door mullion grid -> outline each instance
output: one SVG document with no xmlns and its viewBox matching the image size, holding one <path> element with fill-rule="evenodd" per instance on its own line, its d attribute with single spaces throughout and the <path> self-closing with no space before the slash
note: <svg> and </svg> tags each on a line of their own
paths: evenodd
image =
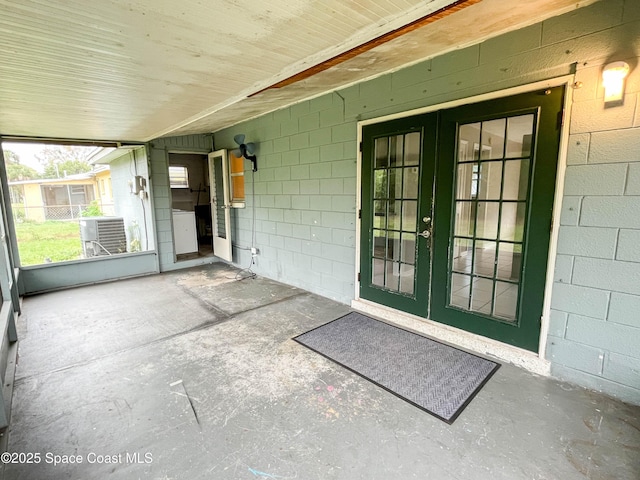
<svg viewBox="0 0 640 480">
<path fill-rule="evenodd" d="M 478 199 L 480 190 L 481 154 L 482 150 L 481 147 L 478 151 L 478 158 L 474 159 L 478 169 L 478 184 L 475 198 L 472 199 L 472 203 L 474 207 L 474 215 L 473 217 L 474 221 L 472 239 L 472 247 L 471 270 L 469 296 L 467 306 L 467 310 L 472 311 L 472 304 L 474 285 L 474 279 L 477 278 L 475 264 L 477 235 L 478 213 Z M 481 123 L 479 135 L 480 140 L 482 137 L 483 124 Z M 456 173 L 459 169 L 458 166 L 460 162 L 456 162 Z M 458 124 L 458 132 L 460 127 Z M 456 199 L 457 197 L 457 191 L 456 193 Z"/>
<path fill-rule="evenodd" d="M 398 282 L 397 291 L 401 292 L 401 281 L 402 259 L 402 248 L 403 250 L 402 242 L 403 222 L 404 218 L 403 216 L 405 203 L 404 200 L 405 154 L 405 135 L 399 135 L 395 138 L 402 138 L 402 146 L 400 159 L 401 161 L 401 166 L 399 170 L 401 176 L 400 189 L 400 198 L 402 199 L 400 203 L 400 216 L 398 238 Z"/>
<path fill-rule="evenodd" d="M 385 217 L 384 240 L 384 250 L 383 271 L 382 288 L 386 288 L 387 282 L 387 261 L 389 256 L 388 249 L 388 233 L 389 229 L 390 207 L 391 202 L 390 197 L 390 192 L 391 186 L 390 181 L 389 168 L 391 152 L 391 147 L 389 137 L 386 137 L 387 149 L 386 161 L 384 169 L 386 178 Z"/>
<path fill-rule="evenodd" d="M 500 193 L 498 205 L 498 211 L 497 228 L 494 261 L 492 284 L 491 307 L 491 315 L 495 317 L 495 306 L 497 283 L 496 281 L 499 257 L 501 232 L 503 209 L 505 178 L 506 163 L 505 158 L 507 150 L 508 130 L 509 121 L 505 121 L 505 125 L 503 143 L 501 166 L 501 174 Z"/>
</svg>

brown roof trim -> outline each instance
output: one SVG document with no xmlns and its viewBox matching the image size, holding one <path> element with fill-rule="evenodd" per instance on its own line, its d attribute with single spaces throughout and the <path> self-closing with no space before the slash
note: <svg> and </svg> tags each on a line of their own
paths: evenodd
<svg viewBox="0 0 640 480">
<path fill-rule="evenodd" d="M 270 89 L 281 88 L 300 81 L 310 77 L 357 56 L 363 53 L 412 31 L 427 25 L 479 2 L 483 0 L 459 0 L 447 6 L 435 11 L 408 24 L 398 28 L 335 56 L 276 83 L 250 95 L 252 97 Z"/>
</svg>

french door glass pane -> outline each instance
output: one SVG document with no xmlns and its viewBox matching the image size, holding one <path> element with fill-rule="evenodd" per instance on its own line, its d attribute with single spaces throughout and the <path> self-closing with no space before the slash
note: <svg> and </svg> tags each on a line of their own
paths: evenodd
<svg viewBox="0 0 640 480">
<path fill-rule="evenodd" d="M 388 232 L 388 236 L 389 234 L 393 235 L 391 238 L 387 237 L 387 259 L 392 260 L 399 260 L 401 247 L 400 246 L 400 241 L 399 234 L 392 232 Z"/>
<path fill-rule="evenodd" d="M 401 261 L 406 264 L 415 264 L 416 254 L 416 235 L 413 233 L 401 233 L 402 245 L 402 250 Z"/>
<path fill-rule="evenodd" d="M 374 198 L 379 199 L 383 199 L 388 198 L 388 192 L 387 188 L 388 178 L 387 169 L 374 170 Z"/>
<path fill-rule="evenodd" d="M 479 275 L 487 277 L 492 277 L 494 272 L 495 257 L 496 251 L 496 243 L 487 241 L 477 241 L 475 243 L 473 266 L 473 272 L 475 275 Z"/>
<path fill-rule="evenodd" d="M 486 122 L 482 122 L 481 145 L 480 160 L 498 159 L 502 159 L 504 152 L 505 131 L 506 119 L 503 118 L 494 120 Z"/>
<path fill-rule="evenodd" d="M 402 219 L 402 230 L 405 231 L 416 232 L 417 226 L 417 201 L 410 200 L 403 202 Z"/>
<path fill-rule="evenodd" d="M 456 199 L 461 200 L 470 200 L 476 198 L 477 194 L 478 165 L 475 163 L 464 163 L 458 165 L 457 180 Z"/>
<path fill-rule="evenodd" d="M 395 291 L 399 291 L 399 268 L 400 264 L 396 262 L 388 261 L 386 263 L 385 288 L 389 290 Z"/>
<path fill-rule="evenodd" d="M 406 166 L 416 166 L 419 164 L 420 152 L 420 146 L 421 136 L 420 132 L 413 132 L 405 135 L 405 141 L 404 164 Z"/>
<path fill-rule="evenodd" d="M 375 139 L 375 161 L 374 168 L 387 168 L 388 166 L 389 146 L 389 142 L 387 137 Z"/>
<path fill-rule="evenodd" d="M 526 202 L 504 202 L 501 208 L 502 212 L 500 230 L 500 239 L 510 241 L 519 242 L 523 241 L 524 228 L 526 211 Z"/>
<path fill-rule="evenodd" d="M 408 199 L 418 199 L 418 190 L 419 172 L 418 167 L 411 167 L 409 168 L 404 168 L 403 178 L 403 198 Z"/>
<path fill-rule="evenodd" d="M 392 200 L 388 202 L 388 207 L 387 230 L 400 230 L 400 217 L 402 201 Z"/>
<path fill-rule="evenodd" d="M 521 244 L 518 244 L 501 242 L 499 245 L 499 250 L 497 268 L 497 278 L 513 281 L 519 281 L 520 277 L 522 248 Z"/>
<path fill-rule="evenodd" d="M 385 261 L 381 259 L 373 258 L 372 265 L 372 284 L 382 287 L 384 286 L 384 265 Z"/>
<path fill-rule="evenodd" d="M 471 273 L 472 260 L 473 256 L 472 248 L 473 244 L 473 240 L 462 238 L 454 238 L 452 270 L 457 272 L 466 273 Z"/>
<path fill-rule="evenodd" d="M 449 266 L 449 306 L 475 312 L 504 321 L 513 322 L 517 320 L 518 299 L 520 294 L 521 269 L 529 186 L 535 115 L 529 114 L 458 125 L 457 160 L 454 198 L 455 202 L 455 216 Z"/>
<path fill-rule="evenodd" d="M 386 228 L 387 208 L 387 201 L 383 200 L 375 200 L 374 203 L 374 217 L 373 222 L 374 228 L 378 229 L 382 229 Z"/>
<path fill-rule="evenodd" d="M 509 118 L 507 126 L 507 152 L 505 156 L 508 158 L 521 157 L 526 157 L 530 156 L 531 150 L 531 144 L 533 133 L 534 114 L 528 114 Z"/>
<path fill-rule="evenodd" d="M 530 163 L 529 159 L 524 159 L 520 160 L 512 160 L 504 162 L 505 163 L 504 172 L 504 185 L 503 200 L 526 200 L 528 188 L 529 172 L 529 167 Z"/>
<path fill-rule="evenodd" d="M 374 257 L 384 258 L 386 255 L 386 232 L 383 230 L 373 230 L 373 240 L 372 238 L 373 245 L 373 253 L 372 251 Z"/>
<path fill-rule="evenodd" d="M 497 238 L 500 204 L 497 202 L 477 202 L 477 223 L 475 236 L 479 238 L 491 239 L 495 239 Z"/>
<path fill-rule="evenodd" d="M 404 169 L 400 168 L 392 168 L 388 170 L 389 174 L 389 198 L 394 199 L 394 198 L 399 199 L 403 198 L 402 183 L 403 179 L 402 177 Z"/>
<path fill-rule="evenodd" d="M 414 294 L 415 272 L 415 267 L 412 265 L 401 264 L 400 287 L 400 292 L 408 294 Z"/>
<path fill-rule="evenodd" d="M 479 178 L 477 197 L 482 200 L 500 200 L 502 177 L 502 162 L 480 162 L 478 179 Z"/>
<path fill-rule="evenodd" d="M 454 234 L 457 236 L 473 236 L 475 225 L 475 211 L 477 207 L 476 203 L 458 201 L 456 204 L 455 225 Z"/>
<path fill-rule="evenodd" d="M 472 293 L 471 310 L 487 314 L 491 314 L 493 287 L 493 281 L 485 278 L 475 278 L 472 284 Z"/>
<path fill-rule="evenodd" d="M 469 287 L 472 278 L 468 275 L 456 274 L 452 275 L 451 287 L 453 292 L 464 295 L 468 297 Z"/>
<path fill-rule="evenodd" d="M 464 124 L 459 127 L 458 136 L 458 148 L 457 152 L 458 156 L 458 162 L 473 161 L 479 158 L 478 153 L 480 138 L 480 131 L 481 123 L 475 123 L 471 124 Z"/>
<path fill-rule="evenodd" d="M 458 274 L 454 274 L 451 276 L 450 295 L 450 305 L 466 310 L 469 310 L 469 303 L 471 276 Z"/>
<path fill-rule="evenodd" d="M 516 316 L 518 295 L 518 284 L 513 284 L 501 282 L 496 282 L 496 286 L 494 302 L 494 315 L 509 320 L 515 320 Z"/>
<path fill-rule="evenodd" d="M 403 154 L 403 135 L 399 135 L 395 136 L 389 137 L 389 167 L 402 166 Z"/>
</svg>

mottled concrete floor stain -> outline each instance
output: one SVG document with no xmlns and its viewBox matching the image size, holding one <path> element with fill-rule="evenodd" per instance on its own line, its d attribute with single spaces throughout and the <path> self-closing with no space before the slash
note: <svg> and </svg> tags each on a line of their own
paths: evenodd
<svg viewBox="0 0 640 480">
<path fill-rule="evenodd" d="M 20 353 L 9 442 L 10 451 L 82 455 L 84 464 L 4 465 L 4 480 L 111 479 L 194 480 L 294 479 L 315 480 L 401 479 L 476 480 L 638 480 L 640 476 L 640 408 L 504 365 L 484 387 L 453 425 L 448 425 L 293 341 L 294 337 L 348 313 L 348 306 L 263 278 L 235 281 L 237 270 L 222 263 L 198 268 L 27 298 L 19 323 Z M 106 455 L 151 454 L 152 462 L 87 463 L 90 452 Z"/>
<path fill-rule="evenodd" d="M 375 416 L 379 414 L 380 401 L 367 395 L 367 385 L 363 384 L 366 380 L 350 375 L 346 378 L 333 379 L 335 384 L 330 384 L 320 378 L 313 386 L 313 390 L 308 399 L 309 404 L 317 414 L 319 419 L 334 421 L 340 419 L 347 421 L 353 421 L 355 417 Z"/>
<path fill-rule="evenodd" d="M 191 287 L 214 286 L 235 281 L 237 274 L 237 270 L 220 263 L 216 268 L 200 269 L 190 269 L 173 273 L 169 278 L 173 277 L 178 285 L 188 288 Z"/>
<path fill-rule="evenodd" d="M 621 417 L 618 411 L 606 412 L 598 410 L 583 418 L 583 422 L 591 434 L 585 435 L 588 439 L 571 439 L 565 449 L 565 453 L 568 459 L 575 468 L 587 478 L 595 480 L 614 480 L 625 479 L 634 480 L 634 472 L 640 472 L 640 430 L 635 423 L 639 419 Z"/>
</svg>

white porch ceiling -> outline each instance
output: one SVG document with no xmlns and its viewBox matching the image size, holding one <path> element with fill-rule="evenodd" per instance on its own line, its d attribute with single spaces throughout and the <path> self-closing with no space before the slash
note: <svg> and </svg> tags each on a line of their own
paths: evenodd
<svg viewBox="0 0 640 480">
<path fill-rule="evenodd" d="M 146 141 L 160 136 L 211 132 L 250 118 L 466 45 L 589 4 L 596 0 L 536 0 L 522 1 L 484 0 L 292 85 L 252 95 L 288 77 L 451 4 L 453 0 L 268 0 L 0 0 L 0 135 L 101 140 Z"/>
</svg>

